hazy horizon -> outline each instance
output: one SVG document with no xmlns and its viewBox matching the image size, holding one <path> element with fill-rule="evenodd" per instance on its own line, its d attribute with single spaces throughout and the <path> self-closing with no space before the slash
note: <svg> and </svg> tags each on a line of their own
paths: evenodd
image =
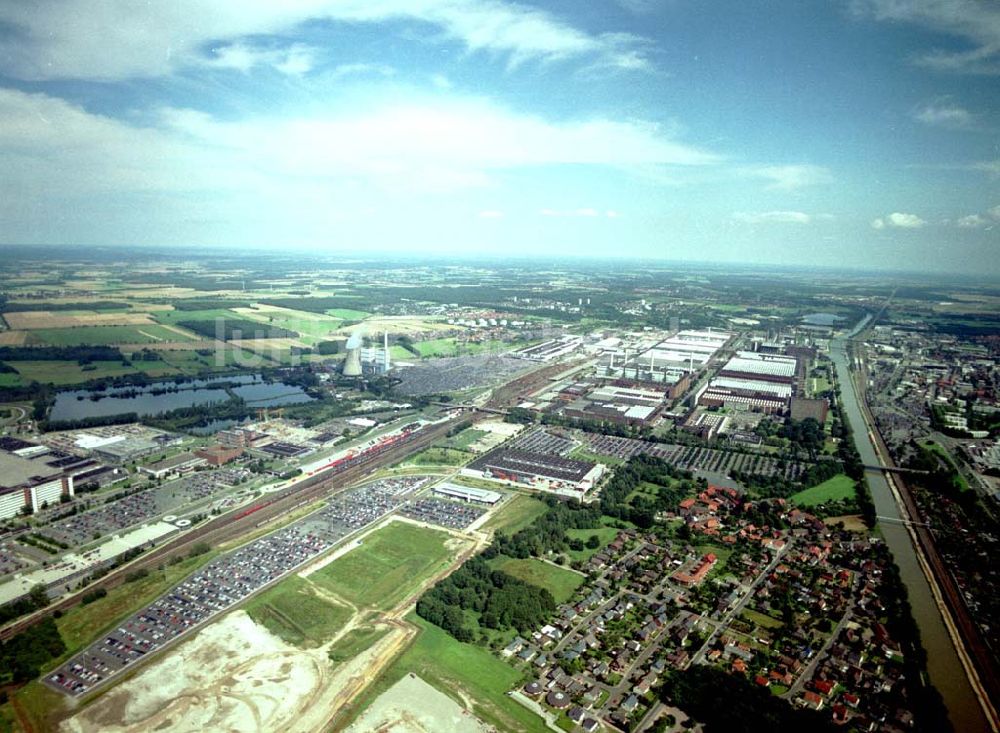
<svg viewBox="0 0 1000 733">
<path fill-rule="evenodd" d="M 823 4 L 774 3 L 763 9 L 730 3 L 630 0 L 593 3 L 429 0 L 425 2 L 311 0 L 288 7 L 262 2 L 150 5 L 70 1 L 0 7 L 0 162 L 3 166 L 0 241 L 28 245 L 213 246 L 445 255 L 626 257 L 691 262 L 806 265 L 1000 275 L 1000 158 L 997 153 L 1000 107 L 1000 5 L 974 0 L 847 0 Z"/>
</svg>

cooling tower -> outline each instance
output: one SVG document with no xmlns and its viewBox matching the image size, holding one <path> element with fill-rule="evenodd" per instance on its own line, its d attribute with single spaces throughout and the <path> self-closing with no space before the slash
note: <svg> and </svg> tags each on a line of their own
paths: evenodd
<svg viewBox="0 0 1000 733">
<path fill-rule="evenodd" d="M 346 376 L 362 376 L 362 367 L 360 357 L 360 352 L 362 339 L 359 333 L 355 332 L 348 340 L 346 345 L 347 352 L 342 373 Z"/>
</svg>

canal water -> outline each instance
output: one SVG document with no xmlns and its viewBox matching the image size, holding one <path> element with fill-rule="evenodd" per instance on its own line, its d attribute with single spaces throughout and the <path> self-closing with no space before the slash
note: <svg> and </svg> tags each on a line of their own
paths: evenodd
<svg viewBox="0 0 1000 733">
<path fill-rule="evenodd" d="M 880 522 L 881 531 L 900 571 L 928 659 L 927 666 L 930 679 L 942 696 L 956 733 L 973 733 L 990 730 L 985 715 L 973 690 L 917 558 L 916 551 L 909 533 L 902 524 Z M 868 317 L 854 328 L 848 336 L 839 336 L 831 342 L 831 354 L 841 387 L 841 398 L 862 462 L 867 465 L 881 465 L 867 430 L 848 365 L 847 340 L 866 326 Z M 884 474 L 869 471 L 867 476 L 877 514 L 882 517 L 901 518 L 900 512 Z"/>
</svg>

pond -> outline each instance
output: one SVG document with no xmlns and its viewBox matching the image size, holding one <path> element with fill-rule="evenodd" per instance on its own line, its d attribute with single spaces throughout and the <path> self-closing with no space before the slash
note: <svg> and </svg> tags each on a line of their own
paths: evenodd
<svg viewBox="0 0 1000 733">
<path fill-rule="evenodd" d="M 69 421 L 131 413 L 141 416 L 149 416 L 181 408 L 223 402 L 230 399 L 230 392 L 254 407 L 267 407 L 302 403 L 313 400 L 300 387 L 279 382 L 267 382 L 260 374 L 221 377 L 214 380 L 195 380 L 178 384 L 171 381 L 158 382 L 144 386 L 114 388 L 100 391 L 90 390 L 75 390 L 59 392 L 51 411 L 49 419 L 54 422 Z"/>
</svg>

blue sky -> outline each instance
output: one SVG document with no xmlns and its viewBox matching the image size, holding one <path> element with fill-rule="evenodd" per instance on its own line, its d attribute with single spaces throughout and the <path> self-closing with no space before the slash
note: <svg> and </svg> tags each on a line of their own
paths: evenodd
<svg viewBox="0 0 1000 733">
<path fill-rule="evenodd" d="M 0 4 L 0 241 L 11 243 L 268 246 L 352 251 L 621 256 L 1000 273 L 1000 5 L 992 0 L 866 0 L 727 2 L 684 0 L 560 0 L 529 2 L 450 0 L 153 1 L 40 2 Z"/>
</svg>

